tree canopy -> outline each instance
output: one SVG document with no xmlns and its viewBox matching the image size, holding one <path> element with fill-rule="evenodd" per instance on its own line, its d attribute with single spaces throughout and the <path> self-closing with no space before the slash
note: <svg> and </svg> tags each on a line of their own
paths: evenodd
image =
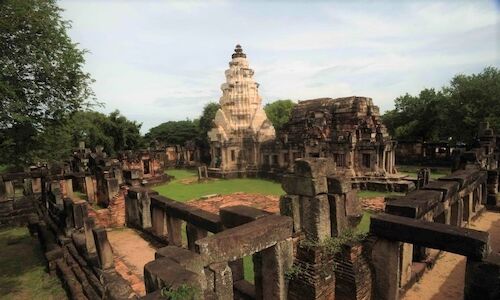
<svg viewBox="0 0 500 300">
<path fill-rule="evenodd" d="M 73 113 L 93 103 L 93 95 L 90 85 L 92 81 L 89 74 L 83 71 L 84 57 L 85 50 L 80 50 L 67 34 L 67 30 L 70 26 L 69 22 L 62 19 L 60 15 L 61 9 L 57 7 L 55 0 L 2 0 L 0 4 L 0 99 L 0 131 L 2 155 L 1 162 L 18 165 L 23 165 L 33 162 L 33 154 L 40 134 L 48 127 L 61 123 Z"/>
<path fill-rule="evenodd" d="M 168 121 L 150 129 L 148 133 L 146 134 L 146 138 L 151 141 L 155 140 L 162 144 L 167 145 L 178 144 L 183 145 L 186 141 L 194 139 L 198 137 L 199 129 L 198 131 L 197 122 L 190 120 L 184 120 L 182 121 Z"/>
<path fill-rule="evenodd" d="M 423 89 L 417 97 L 406 94 L 395 99 L 395 109 L 387 112 L 382 116 L 383 121 L 391 134 L 398 139 L 429 141 L 448 140 L 452 142 L 473 142 L 477 134 L 481 122 L 489 122 L 491 127 L 500 133 L 500 71 L 493 67 L 487 67 L 480 74 L 465 75 L 461 74 L 454 77 L 449 84 L 438 91 L 431 89 Z"/>
<path fill-rule="evenodd" d="M 290 119 L 292 110 L 296 103 L 291 100 L 288 99 L 284 100 L 277 100 L 271 103 L 265 105 L 264 109 L 268 118 L 271 122 L 276 130 L 278 131 L 282 129 L 283 125 L 287 123 Z"/>
</svg>

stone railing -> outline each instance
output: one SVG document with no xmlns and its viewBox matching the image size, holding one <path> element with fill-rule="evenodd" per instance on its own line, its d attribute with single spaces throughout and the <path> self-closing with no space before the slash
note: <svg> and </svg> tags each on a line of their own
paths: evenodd
<svg viewBox="0 0 500 300">
<path fill-rule="evenodd" d="M 464 170 L 459 170 L 445 177 L 430 182 L 419 190 L 413 191 L 402 197 L 391 197 L 386 204 L 385 210 L 386 214 L 372 216 L 370 232 L 377 237 L 371 252 L 376 277 L 375 286 L 376 295 L 381 299 L 399 299 L 399 293 L 408 289 L 425 270 L 427 264 L 434 262 L 441 250 L 455 253 L 466 256 L 469 264 L 487 260 L 490 255 L 488 243 L 488 233 L 462 228 L 466 226 L 484 210 L 485 206 L 498 190 L 498 172 L 481 171 L 478 167 Z M 429 248 L 437 250 L 431 252 Z"/>
</svg>

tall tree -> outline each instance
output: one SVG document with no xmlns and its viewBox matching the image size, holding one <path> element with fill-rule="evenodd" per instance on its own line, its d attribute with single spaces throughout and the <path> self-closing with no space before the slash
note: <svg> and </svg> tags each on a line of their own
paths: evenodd
<svg viewBox="0 0 500 300">
<path fill-rule="evenodd" d="M 174 144 L 183 145 L 187 141 L 196 139 L 199 135 L 199 130 L 196 122 L 189 120 L 185 120 L 183 121 L 168 121 L 150 129 L 146 135 L 146 139 L 150 141 L 155 140 L 165 145 L 176 145 Z"/>
<path fill-rule="evenodd" d="M 91 79 L 89 74 L 83 71 L 84 57 L 85 51 L 79 49 L 71 40 L 67 34 L 67 30 L 70 26 L 69 22 L 62 19 L 60 15 L 61 9 L 57 7 L 55 0 L 1 0 L 0 5 L 0 100 L 0 126 L 2 162 L 24 165 L 33 161 L 32 153 L 37 146 L 37 136 L 47 127 L 61 122 L 74 112 L 91 103 L 93 94 L 90 88 Z"/>
<path fill-rule="evenodd" d="M 197 143 L 200 148 L 201 152 L 201 160 L 205 163 L 209 164 L 211 159 L 210 150 L 210 144 L 208 138 L 208 132 L 212 129 L 214 125 L 214 121 L 216 113 L 220 107 L 219 103 L 211 102 L 204 106 L 203 112 L 200 118 L 198 123 L 199 133 L 198 143 Z"/>
<path fill-rule="evenodd" d="M 283 125 L 287 123 L 290 119 L 292 110 L 296 103 L 291 100 L 288 99 L 284 100 L 279 100 L 269 103 L 265 105 L 264 109 L 268 118 L 271 122 L 276 130 L 278 131 L 282 129 Z"/>
<path fill-rule="evenodd" d="M 487 67 L 480 74 L 464 75 L 456 75 L 451 81 L 449 86 L 445 86 L 439 92 L 432 89 L 423 89 L 418 96 L 404 95 L 395 99 L 395 109 L 385 113 L 382 118 L 390 133 L 398 139 L 408 139 L 428 141 L 449 140 L 453 143 L 460 142 L 474 142 L 481 122 L 489 122 L 491 126 L 496 132 L 500 132 L 500 70 L 493 67 Z"/>
</svg>

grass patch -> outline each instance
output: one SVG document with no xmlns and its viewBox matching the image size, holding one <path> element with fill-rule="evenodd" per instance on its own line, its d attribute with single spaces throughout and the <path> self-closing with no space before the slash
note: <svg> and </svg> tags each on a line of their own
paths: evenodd
<svg viewBox="0 0 500 300">
<path fill-rule="evenodd" d="M 6 171 L 8 168 L 8 166 L 6 165 L 0 165 L 0 173 L 6 172 Z"/>
<path fill-rule="evenodd" d="M 74 195 L 80 199 L 83 200 L 88 201 L 88 199 L 87 194 L 79 191 L 74 191 Z"/>
<path fill-rule="evenodd" d="M 410 176 L 410 177 L 417 178 L 417 174 L 418 172 L 421 168 L 425 168 L 425 166 L 400 165 L 398 165 L 397 168 L 399 173 Z M 431 179 L 438 179 L 445 176 L 449 175 L 452 171 L 448 168 L 440 167 L 426 167 L 431 169 L 431 176 L 430 174 Z"/>
<path fill-rule="evenodd" d="M 44 258 L 37 240 L 30 237 L 26 228 L 6 228 L 0 230 L 0 298 L 3 299 L 67 299 L 66 295 L 57 277 L 51 277 L 45 270 L 45 265 Z"/>
<path fill-rule="evenodd" d="M 198 199 L 203 196 L 211 194 L 218 194 L 225 195 L 238 192 L 252 193 L 266 195 L 282 195 L 285 193 L 282 189 L 280 183 L 267 180 L 257 179 L 227 179 L 213 180 L 197 183 L 197 176 L 193 171 L 176 169 L 176 170 L 167 170 L 167 174 L 175 176 L 174 180 L 166 184 L 154 187 L 153 189 L 163 196 L 171 198 L 178 201 L 184 202 L 190 200 Z M 185 183 L 191 179 L 194 180 L 190 183 Z"/>
<path fill-rule="evenodd" d="M 254 267 L 252 257 L 251 255 L 243 258 L 244 270 L 244 279 L 249 282 L 254 283 Z"/>
<path fill-rule="evenodd" d="M 369 232 L 370 222 L 370 218 L 372 214 L 372 213 L 365 211 L 363 211 L 363 215 L 361 220 L 355 230 L 355 233 L 360 234 L 364 234 Z"/>
</svg>

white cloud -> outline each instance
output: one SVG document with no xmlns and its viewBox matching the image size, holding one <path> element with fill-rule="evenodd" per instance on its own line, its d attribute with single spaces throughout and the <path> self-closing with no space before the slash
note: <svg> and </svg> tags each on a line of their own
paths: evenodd
<svg viewBox="0 0 500 300">
<path fill-rule="evenodd" d="M 220 97 L 220 84 L 225 80 L 224 73 L 235 43 L 241 43 L 255 71 L 255 78 L 261 85 L 261 93 L 266 103 L 280 98 L 307 99 L 322 97 L 339 97 L 353 94 L 371 97 L 384 110 L 391 108 L 393 99 L 406 92 L 415 93 L 424 87 L 442 87 L 457 72 L 477 72 L 488 65 L 499 66 L 499 11 L 494 2 L 479 1 L 473 2 L 411 2 L 407 1 L 397 2 L 279 2 L 126 1 L 61 1 L 66 18 L 73 20 L 72 39 L 91 51 L 87 56 L 86 68 L 96 80 L 95 89 L 98 98 L 106 103 L 105 111 L 119 109 L 127 116 L 144 123 L 143 131 L 164 121 L 198 117 L 203 105 Z"/>
</svg>

